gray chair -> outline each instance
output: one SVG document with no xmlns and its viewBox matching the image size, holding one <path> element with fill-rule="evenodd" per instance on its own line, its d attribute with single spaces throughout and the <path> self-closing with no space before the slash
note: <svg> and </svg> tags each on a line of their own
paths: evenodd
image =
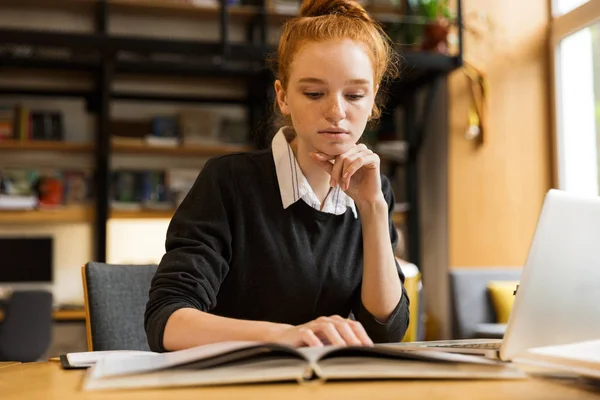
<svg viewBox="0 0 600 400">
<path fill-rule="evenodd" d="M 456 268 L 450 270 L 450 282 L 452 298 L 453 326 L 453 337 L 457 339 L 480 338 L 502 338 L 507 325 L 496 323 L 496 316 L 487 288 L 488 281 L 508 281 L 519 280 L 522 269 L 513 267 L 499 268 Z"/>
<path fill-rule="evenodd" d="M 0 326 L 0 361 L 34 362 L 39 360 L 49 348 L 52 336 L 52 309 L 53 297 L 51 292 L 40 290 L 25 290 L 13 292 L 6 304 L 3 312 L 4 316 Z"/>
<path fill-rule="evenodd" d="M 89 262 L 82 268 L 86 313 L 86 320 L 88 347 L 89 351 L 116 350 L 136 350 L 149 351 L 146 334 L 144 328 L 144 314 L 152 278 L 157 270 L 157 265 L 114 265 L 95 262 Z"/>
</svg>

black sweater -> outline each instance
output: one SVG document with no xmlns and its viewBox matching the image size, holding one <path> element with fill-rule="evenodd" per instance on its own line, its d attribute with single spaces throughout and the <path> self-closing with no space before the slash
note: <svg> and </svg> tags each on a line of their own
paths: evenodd
<svg viewBox="0 0 600 400">
<path fill-rule="evenodd" d="M 401 341 L 409 322 L 408 301 L 406 290 L 387 323 L 380 323 L 364 307 L 361 300 L 363 253 L 361 222 L 349 209 L 341 216 L 314 210 L 301 199 L 284 210 L 271 150 L 229 155 L 211 159 L 205 166 L 173 217 L 167 232 L 165 254 L 152 281 L 145 316 L 145 327 L 150 348 L 154 351 L 164 351 L 163 334 L 167 319 L 179 308 L 194 308 L 220 316 L 250 320 L 259 320 L 299 325 L 323 316 L 337 315 L 348 317 L 352 311 L 356 320 L 360 321 L 374 342 Z M 394 198 L 388 179 L 382 175 L 382 189 L 390 211 L 390 251 L 396 248 L 398 237 L 391 220 Z M 399 268 L 399 278 L 403 283 L 404 277 Z"/>
</svg>

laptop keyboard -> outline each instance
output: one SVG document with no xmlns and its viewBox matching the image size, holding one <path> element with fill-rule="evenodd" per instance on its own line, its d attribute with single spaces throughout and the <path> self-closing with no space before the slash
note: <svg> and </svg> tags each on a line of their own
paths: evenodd
<svg viewBox="0 0 600 400">
<path fill-rule="evenodd" d="M 427 346 L 429 347 L 452 348 L 464 348 L 481 349 L 500 350 L 502 343 L 498 341 L 493 342 L 486 342 L 464 343 L 449 343 L 431 344 Z"/>
</svg>

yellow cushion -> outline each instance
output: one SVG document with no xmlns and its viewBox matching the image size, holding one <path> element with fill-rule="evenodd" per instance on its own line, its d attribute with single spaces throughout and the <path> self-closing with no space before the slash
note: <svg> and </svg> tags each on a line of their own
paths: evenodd
<svg viewBox="0 0 600 400">
<path fill-rule="evenodd" d="M 487 285 L 495 312 L 496 316 L 496 322 L 504 324 L 508 322 L 510 314 L 514 301 L 514 296 L 513 294 L 520 281 L 490 281 Z"/>
</svg>

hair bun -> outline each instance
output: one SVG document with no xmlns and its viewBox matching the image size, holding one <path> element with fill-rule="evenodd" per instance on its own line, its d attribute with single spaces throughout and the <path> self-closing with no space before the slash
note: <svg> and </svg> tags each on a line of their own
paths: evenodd
<svg viewBox="0 0 600 400">
<path fill-rule="evenodd" d="M 315 17 L 329 15 L 338 15 L 347 17 L 360 19 L 367 22 L 372 22 L 372 20 L 361 4 L 354 0 L 307 0 L 302 2 L 299 14 L 300 17 Z"/>
</svg>

